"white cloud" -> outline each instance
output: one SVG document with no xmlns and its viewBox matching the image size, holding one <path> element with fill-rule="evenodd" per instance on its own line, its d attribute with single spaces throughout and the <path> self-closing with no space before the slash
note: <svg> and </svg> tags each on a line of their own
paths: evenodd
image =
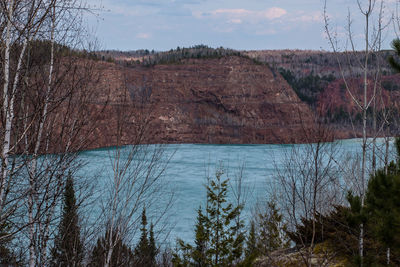
<svg viewBox="0 0 400 267">
<path fill-rule="evenodd" d="M 301 12 L 299 13 L 291 19 L 291 21 L 298 22 L 323 22 L 323 16 L 321 12 L 317 12 L 309 13 Z"/>
<path fill-rule="evenodd" d="M 218 9 L 213 11 L 210 13 L 217 16 L 220 15 L 237 16 L 244 16 L 248 15 L 252 13 L 253 12 L 245 9 Z"/>
<path fill-rule="evenodd" d="M 137 38 L 142 39 L 147 39 L 151 38 L 152 35 L 149 33 L 138 33 L 136 36 Z"/>
<path fill-rule="evenodd" d="M 287 14 L 287 11 L 284 9 L 277 7 L 273 7 L 261 12 L 261 14 L 266 18 L 271 20 L 279 18 Z"/>
<path fill-rule="evenodd" d="M 217 18 L 225 18 L 228 22 L 235 23 L 241 23 L 245 21 L 243 20 L 257 22 L 264 20 L 274 20 L 282 17 L 288 13 L 285 9 L 278 7 L 273 7 L 265 10 L 260 11 L 256 11 L 245 9 L 219 9 L 213 10 L 209 12 L 194 12 L 193 15 L 198 18 L 210 18 L 208 17 Z"/>
</svg>

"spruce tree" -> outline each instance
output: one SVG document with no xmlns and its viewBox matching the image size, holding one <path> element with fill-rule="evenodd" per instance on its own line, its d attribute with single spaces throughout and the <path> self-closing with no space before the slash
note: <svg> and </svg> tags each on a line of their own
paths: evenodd
<svg viewBox="0 0 400 267">
<path fill-rule="evenodd" d="M 222 179 L 223 171 L 217 171 L 214 179 L 210 180 L 207 188 L 207 205 L 204 215 L 200 207 L 198 213 L 195 234 L 195 247 L 185 243 L 181 240 L 178 240 L 182 257 L 179 257 L 178 252 L 174 256 L 174 266 L 230 266 L 237 263 L 242 254 L 243 245 L 245 238 L 242 229 L 243 225 L 241 221 L 238 225 L 235 220 L 239 216 L 242 209 L 242 205 L 236 206 L 228 202 L 227 191 L 228 193 L 228 179 Z"/>
<path fill-rule="evenodd" d="M 252 221 L 250 226 L 250 230 L 247 237 L 246 241 L 245 258 L 242 264 L 242 266 L 252 266 L 253 263 L 259 254 L 257 245 L 258 243 L 256 231 L 255 223 L 256 222 Z"/>
<path fill-rule="evenodd" d="M 156 266 L 156 257 L 158 253 L 154 236 L 154 226 L 152 222 L 150 226 L 149 239 L 149 253 L 150 265 L 152 266 Z"/>
<path fill-rule="evenodd" d="M 269 201 L 267 204 L 267 208 L 264 214 L 259 214 L 258 222 L 259 232 L 259 236 L 258 249 L 260 253 L 267 254 L 277 249 L 282 248 L 288 248 L 289 244 L 288 238 L 286 234 L 287 230 L 287 225 L 283 221 L 283 217 L 276 205 L 275 201 Z"/>
<path fill-rule="evenodd" d="M 228 183 L 228 179 L 222 179 L 223 171 L 217 171 L 216 174 L 215 179 L 211 180 L 209 185 L 207 187 L 207 202 L 208 204 L 206 209 L 207 213 L 205 224 L 209 233 L 209 237 L 210 243 L 209 252 L 211 255 L 211 266 L 226 266 L 231 264 L 233 259 L 232 253 L 235 247 L 239 246 L 241 244 L 236 244 L 236 234 L 237 232 L 236 225 L 232 225 L 236 218 L 240 213 L 242 209 L 240 205 L 234 207 L 232 203 L 227 202 Z"/>
<path fill-rule="evenodd" d="M 209 262 L 208 260 L 207 249 L 209 238 L 208 234 L 206 230 L 205 222 L 205 218 L 203 214 L 202 213 L 201 207 L 199 207 L 198 211 L 197 222 L 195 228 L 195 246 L 192 255 L 195 265 L 196 266 L 200 267 L 205 266 L 207 266 Z"/>
<path fill-rule="evenodd" d="M 156 259 L 157 251 L 155 242 L 154 237 L 153 229 L 153 225 L 151 223 L 150 233 L 150 237 L 148 237 L 147 224 L 146 209 L 145 211 L 145 207 L 142 212 L 141 221 L 141 236 L 138 244 L 135 249 L 135 256 L 136 262 L 138 266 L 147 266 L 151 267 L 156 265 Z"/>
<path fill-rule="evenodd" d="M 141 266 L 135 264 L 135 259 L 134 254 L 130 247 L 123 243 L 121 239 L 118 239 L 113 248 L 110 265 L 111 267 L 128 266 Z M 91 267 L 103 267 L 105 263 L 106 254 L 109 249 L 109 243 L 105 241 L 109 239 L 110 231 L 107 231 L 104 237 L 100 237 L 97 241 L 96 246 L 93 248 L 88 266 Z M 114 235 L 117 231 L 113 231 Z"/>
<path fill-rule="evenodd" d="M 368 221 L 369 228 L 372 230 L 372 235 L 387 249 L 387 264 L 390 264 L 390 251 L 400 251 L 400 175 L 399 162 L 394 162 L 392 161 L 386 169 L 377 170 L 375 174 L 369 179 L 366 195 L 366 204 L 365 211 Z M 400 139 L 396 137 L 395 146 L 400 157 L 399 150 Z"/>
<path fill-rule="evenodd" d="M 78 208 L 76 202 L 73 180 L 72 176 L 69 174 L 66 181 L 63 200 L 62 213 L 57 235 L 54 242 L 54 247 L 52 250 L 52 266 L 80 266 L 83 258 L 83 246 L 81 242 L 79 221 L 78 214 Z"/>
</svg>

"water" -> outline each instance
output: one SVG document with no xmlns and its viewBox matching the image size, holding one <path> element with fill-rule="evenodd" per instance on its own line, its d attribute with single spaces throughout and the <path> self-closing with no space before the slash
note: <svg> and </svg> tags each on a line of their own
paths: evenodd
<svg viewBox="0 0 400 267">
<path fill-rule="evenodd" d="M 216 145 L 183 144 L 179 145 L 167 145 L 165 149 L 166 155 L 172 155 L 164 174 L 165 194 L 171 189 L 175 193 L 173 206 L 169 213 L 168 220 L 173 227 L 169 235 L 169 242 L 173 242 L 177 237 L 187 241 L 192 241 L 194 236 L 193 230 L 199 205 L 204 207 L 206 196 L 205 184 L 207 175 L 214 176 L 216 170 L 222 165 L 225 172 L 225 177 L 229 177 L 233 181 L 239 172 L 241 166 L 243 166 L 242 173 L 244 183 L 246 204 L 242 215 L 246 223 L 250 221 L 253 209 L 258 201 L 267 199 L 269 195 L 268 186 L 276 174 L 276 169 L 282 165 L 286 153 L 292 149 L 293 145 Z M 81 170 L 81 174 L 95 173 L 100 181 L 98 185 L 105 185 L 101 181 L 107 175 L 111 175 L 110 157 L 115 148 L 109 148 L 82 152 L 79 157 L 89 163 Z M 348 153 L 358 154 L 361 150 L 361 141 L 356 139 L 338 141 L 334 144 L 339 156 Z M 167 197 L 160 197 L 159 202 L 166 201 Z M 295 145 L 293 146 L 301 149 L 306 145 Z M 153 213 L 152 217 L 158 215 Z M 384 142 L 379 139 L 379 143 Z"/>
</svg>

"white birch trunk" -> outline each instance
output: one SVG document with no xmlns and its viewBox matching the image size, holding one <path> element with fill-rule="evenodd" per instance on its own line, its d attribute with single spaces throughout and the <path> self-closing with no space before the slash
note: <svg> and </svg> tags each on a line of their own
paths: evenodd
<svg viewBox="0 0 400 267">
<path fill-rule="evenodd" d="M 51 38 L 51 53 L 49 69 L 49 73 L 46 93 L 43 110 L 41 118 L 39 125 L 37 139 L 35 145 L 32 161 L 29 168 L 30 176 L 30 189 L 28 197 L 28 205 L 30 232 L 29 234 L 30 238 L 34 238 L 38 234 L 37 231 L 40 230 L 36 228 L 33 214 L 34 210 L 36 190 L 37 187 L 36 182 L 37 157 L 39 152 L 43 132 L 45 123 L 47 119 L 48 111 L 48 106 L 50 98 L 52 79 L 54 64 L 54 50 L 55 18 L 55 1 L 52 8 L 52 15 Z M 29 266 L 34 267 L 37 256 L 35 247 L 40 246 L 44 247 L 44 244 L 39 244 L 36 242 L 31 242 L 35 239 L 31 239 L 30 248 L 29 247 L 30 255 Z M 37 222 L 40 224 L 43 222 Z M 43 261 L 46 260 L 42 258 Z"/>
<path fill-rule="evenodd" d="M 387 265 L 390 265 L 390 253 L 391 255 L 390 247 L 387 248 L 387 254 L 386 252 L 387 256 L 386 254 L 387 260 Z"/>
<path fill-rule="evenodd" d="M 9 158 L 10 146 L 10 138 L 11 134 L 12 122 L 13 118 L 9 112 L 9 101 L 8 97 L 9 93 L 9 85 L 10 63 L 10 57 L 11 35 L 11 28 L 12 26 L 11 19 L 13 15 L 13 9 L 14 1 L 10 0 L 8 7 L 8 12 L 6 36 L 5 44 L 4 63 L 4 69 L 3 76 L 4 74 L 3 95 L 3 104 L 4 112 L 6 119 L 4 138 L 2 150 L 2 171 L 0 183 L 0 221 L 2 221 L 2 213 L 5 203 L 4 204 L 5 184 L 7 179 L 8 173 Z"/>
<path fill-rule="evenodd" d="M 367 116 L 368 102 L 367 98 L 368 86 L 368 71 L 369 47 L 369 20 L 370 14 L 372 10 L 372 4 L 371 0 L 369 0 L 368 10 L 364 13 L 365 15 L 365 49 L 364 76 L 364 84 L 363 107 L 362 111 L 363 113 L 363 124 L 362 137 L 363 141 L 362 146 L 362 157 L 361 180 L 361 207 L 364 208 L 365 198 L 365 192 L 366 170 L 366 160 L 367 138 L 366 128 L 367 126 Z M 360 264 L 363 267 L 364 245 L 364 226 L 361 222 L 360 229 L 359 244 Z"/>
</svg>

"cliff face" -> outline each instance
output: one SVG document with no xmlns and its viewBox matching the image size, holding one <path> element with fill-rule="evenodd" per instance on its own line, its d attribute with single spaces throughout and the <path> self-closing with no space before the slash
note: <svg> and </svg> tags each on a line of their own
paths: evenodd
<svg viewBox="0 0 400 267">
<path fill-rule="evenodd" d="M 283 143 L 304 141 L 301 132 L 304 126 L 310 127 L 313 121 L 312 113 L 307 105 L 300 101 L 296 94 L 279 73 L 273 72 L 268 66 L 255 64 L 252 60 L 240 57 L 232 56 L 219 59 L 185 59 L 180 64 L 158 65 L 151 67 L 127 68 L 110 63 L 101 63 L 102 79 L 97 86 L 98 96 L 95 104 L 108 102 L 95 133 L 94 147 L 115 145 L 117 126 L 121 124 L 122 143 L 133 143 L 136 137 L 142 134 L 144 142 L 155 143 Z"/>
</svg>

